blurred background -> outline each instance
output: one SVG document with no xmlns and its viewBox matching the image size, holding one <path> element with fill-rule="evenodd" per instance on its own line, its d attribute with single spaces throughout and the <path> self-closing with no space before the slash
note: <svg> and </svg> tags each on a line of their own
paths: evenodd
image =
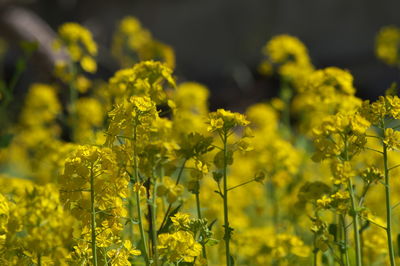
<svg viewBox="0 0 400 266">
<path fill-rule="evenodd" d="M 128 0 L 30 0 L 20 1 L 0 0 L 0 37 L 7 41 L 9 49 L 5 56 L 4 74 L 6 79 L 15 68 L 19 51 L 16 44 L 22 39 L 39 39 L 42 45 L 50 45 L 58 26 L 65 22 L 72 21 L 79 22 L 91 30 L 100 47 L 98 76 L 106 80 L 118 69 L 118 65 L 109 53 L 113 33 L 119 20 L 128 15 L 137 17 L 152 33 L 155 38 L 173 47 L 176 54 L 176 73 L 181 81 L 195 81 L 205 84 L 211 91 L 210 108 L 222 107 L 240 111 L 250 104 L 268 99 L 277 95 L 279 80 L 259 75 L 257 69 L 262 58 L 261 48 L 273 35 L 285 33 L 293 35 L 301 39 L 308 48 L 314 65 L 318 68 L 333 66 L 347 69 L 353 74 L 359 97 L 373 99 L 380 95 L 395 81 L 400 82 L 400 73 L 398 69 L 388 66 L 377 60 L 374 54 L 374 43 L 375 35 L 382 26 L 389 25 L 400 26 L 400 1 L 348 0 L 219 0 L 171 0 L 167 1 L 155 0 L 140 1 Z M 31 82 L 49 82 L 51 70 L 52 55 L 46 54 L 46 46 L 29 61 L 28 71 L 24 72 L 15 89 L 22 96 Z"/>
</svg>

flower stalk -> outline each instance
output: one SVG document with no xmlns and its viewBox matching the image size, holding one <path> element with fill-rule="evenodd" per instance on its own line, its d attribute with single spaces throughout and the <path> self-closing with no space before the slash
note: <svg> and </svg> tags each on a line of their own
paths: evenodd
<svg viewBox="0 0 400 266">
<path fill-rule="evenodd" d="M 223 146 L 224 159 L 223 162 L 223 196 L 224 218 L 224 238 L 226 246 L 226 265 L 231 266 L 230 244 L 231 233 L 231 229 L 229 225 L 228 199 L 228 195 L 227 174 L 227 162 L 228 156 L 227 143 L 228 133 L 225 131 L 222 136 Z"/>
<path fill-rule="evenodd" d="M 97 266 L 97 255 L 96 236 L 96 219 L 95 200 L 94 180 L 93 168 L 93 164 L 92 163 L 90 170 L 90 185 L 91 213 L 91 230 L 92 258 L 92 262 L 94 266 Z"/>
<path fill-rule="evenodd" d="M 385 190 L 386 212 L 387 227 L 386 228 L 388 245 L 389 253 L 390 265 L 392 266 L 396 265 L 395 260 L 394 249 L 393 245 L 392 232 L 392 215 L 391 196 L 390 177 L 390 173 L 388 165 L 388 148 L 387 144 L 383 141 L 383 160 L 384 164 Z M 382 124 L 383 132 L 385 132 L 385 126 L 384 121 Z"/>
</svg>

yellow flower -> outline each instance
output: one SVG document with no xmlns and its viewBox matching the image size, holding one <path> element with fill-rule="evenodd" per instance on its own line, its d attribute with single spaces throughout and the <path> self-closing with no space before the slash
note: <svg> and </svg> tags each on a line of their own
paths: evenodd
<svg viewBox="0 0 400 266">
<path fill-rule="evenodd" d="M 160 234 L 158 237 L 158 242 L 159 244 L 157 248 L 159 249 L 160 255 L 170 262 L 184 261 L 185 262 L 193 262 L 195 257 L 199 256 L 201 252 L 202 248 L 200 244 L 196 242 L 191 232 L 184 231 L 178 231 L 171 234 Z"/>
<path fill-rule="evenodd" d="M 400 132 L 391 128 L 387 128 L 384 133 L 384 138 L 383 142 L 387 145 L 388 149 L 400 149 Z"/>
<path fill-rule="evenodd" d="M 124 67 L 130 66 L 139 61 L 150 60 L 159 60 L 166 63 L 170 68 L 174 68 L 175 64 L 175 55 L 173 49 L 169 46 L 154 39 L 151 34 L 147 29 L 143 28 L 139 20 L 134 17 L 129 16 L 122 19 L 119 24 L 117 30 L 114 35 L 111 50 L 113 55 L 120 63 Z"/>
<path fill-rule="evenodd" d="M 390 65 L 399 65 L 400 61 L 400 52 L 399 54 L 400 48 L 399 49 L 400 41 L 400 29 L 394 26 L 387 26 L 382 28 L 379 32 L 376 37 L 375 44 L 375 50 L 376 56 L 384 62 Z"/>
<path fill-rule="evenodd" d="M 176 214 L 172 217 L 171 218 L 172 223 L 178 228 L 184 228 L 188 227 L 188 225 L 190 221 L 190 215 L 188 214 L 178 212 L 177 214 Z"/>
<path fill-rule="evenodd" d="M 97 69 L 97 65 L 95 61 L 92 57 L 86 56 L 84 56 L 80 62 L 82 69 L 87 72 L 91 73 L 95 73 Z"/>
<path fill-rule="evenodd" d="M 208 131 L 212 132 L 217 131 L 223 132 L 227 132 L 235 127 L 240 126 L 244 127 L 245 126 L 246 126 L 250 123 L 243 114 L 230 112 L 223 109 L 218 109 L 217 111 L 209 114 L 209 124 Z"/>
</svg>

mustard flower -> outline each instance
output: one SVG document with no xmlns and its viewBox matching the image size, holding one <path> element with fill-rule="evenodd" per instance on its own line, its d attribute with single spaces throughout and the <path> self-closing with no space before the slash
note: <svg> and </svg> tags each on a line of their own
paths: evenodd
<svg viewBox="0 0 400 266">
<path fill-rule="evenodd" d="M 393 26 L 386 26 L 381 28 L 379 32 L 376 37 L 375 44 L 375 52 L 377 57 L 381 60 L 389 65 L 400 65 L 400 57 L 399 53 L 400 49 L 399 47 L 400 43 L 400 28 Z"/>
</svg>

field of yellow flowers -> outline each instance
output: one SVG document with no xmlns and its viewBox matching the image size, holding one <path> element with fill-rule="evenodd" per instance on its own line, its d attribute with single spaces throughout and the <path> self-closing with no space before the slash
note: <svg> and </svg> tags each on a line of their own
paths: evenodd
<svg viewBox="0 0 400 266">
<path fill-rule="evenodd" d="M 179 83 L 174 71 L 175 59 L 173 48 L 155 39 L 134 17 L 127 17 L 119 22 L 110 50 L 122 67 L 107 81 L 92 78 L 97 69 L 96 57 L 98 49 L 90 31 L 76 23 L 65 23 L 59 27 L 54 49 L 69 55 L 55 66 L 54 76 L 59 81 L 52 84 L 35 83 L 30 86 L 17 122 L 7 119 L 13 103 L 13 90 L 23 67 L 23 59 L 10 82 L 1 81 L 0 198 L 0 265 L 229 265 L 399 265 L 400 201 L 400 98 L 395 84 L 374 102 L 365 101 L 357 97 L 350 72 L 337 67 L 315 69 L 303 43 L 295 37 L 287 35 L 274 36 L 261 51 L 259 72 L 280 78 L 280 97 L 250 106 L 244 114 L 221 109 L 211 112 L 207 109 L 209 92 L 205 86 L 194 82 Z M 383 28 L 376 36 L 376 56 L 389 65 L 400 67 L 400 29 L 389 25 Z M 34 44 L 24 43 L 23 47 L 27 58 L 36 48 Z"/>
</svg>

